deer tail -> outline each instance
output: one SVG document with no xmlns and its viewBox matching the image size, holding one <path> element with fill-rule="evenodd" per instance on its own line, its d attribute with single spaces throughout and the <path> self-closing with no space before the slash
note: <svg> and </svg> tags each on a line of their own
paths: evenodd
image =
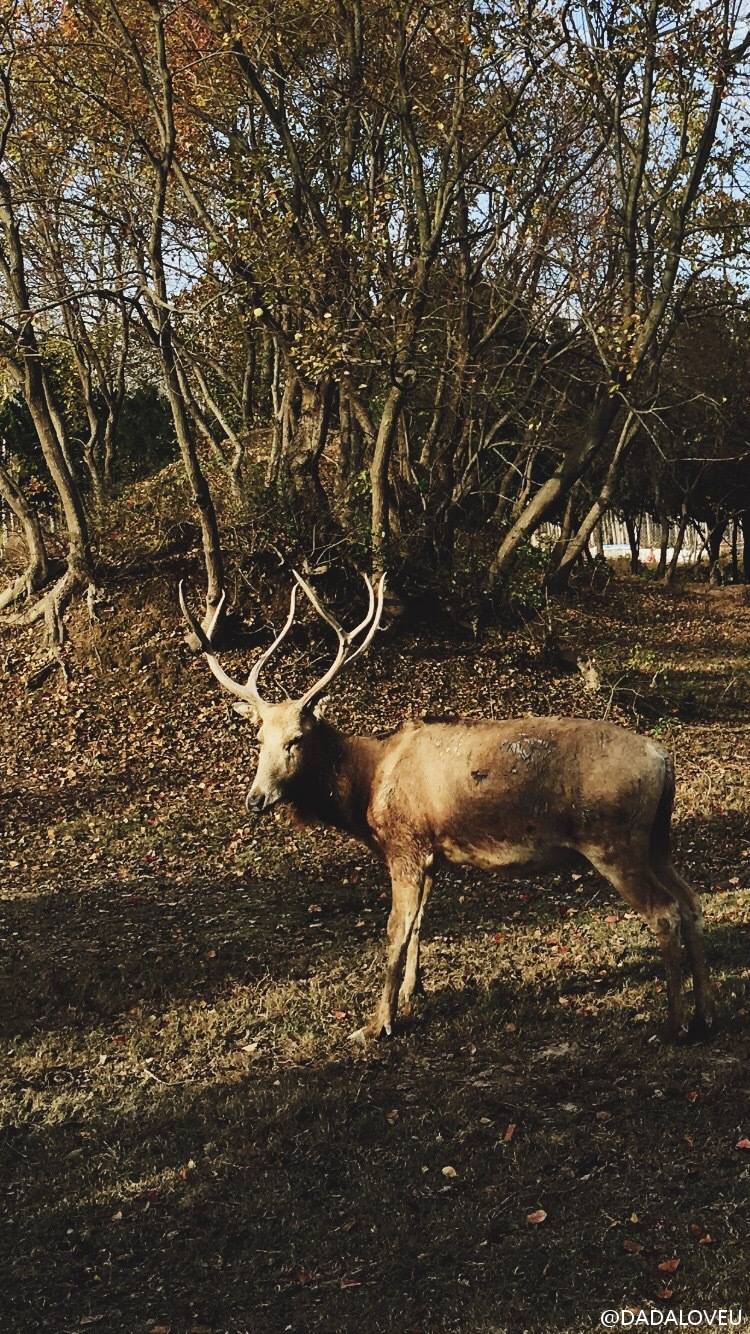
<svg viewBox="0 0 750 1334">
<path fill-rule="evenodd" d="M 664 756 L 664 774 L 662 791 L 657 806 L 651 832 L 651 850 L 654 860 L 662 861 L 670 859 L 670 832 L 675 793 L 675 782 L 674 763 L 670 756 Z"/>
</svg>

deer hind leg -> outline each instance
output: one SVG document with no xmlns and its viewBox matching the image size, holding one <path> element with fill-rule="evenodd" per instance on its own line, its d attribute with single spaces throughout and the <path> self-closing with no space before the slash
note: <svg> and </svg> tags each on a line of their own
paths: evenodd
<svg viewBox="0 0 750 1334">
<path fill-rule="evenodd" d="M 693 978 L 694 1018 L 692 1029 L 695 1035 L 705 1035 L 711 1031 L 714 1021 L 712 989 L 704 949 L 703 926 L 703 915 L 700 897 L 693 887 L 680 875 L 670 861 L 666 859 L 658 862 L 655 868 L 655 873 L 659 881 L 675 899 L 679 907 L 683 937 Z"/>
<path fill-rule="evenodd" d="M 432 888 L 433 874 L 431 867 L 425 873 L 423 887 L 419 906 L 408 945 L 403 977 L 399 994 L 399 1004 L 403 1010 L 409 1006 L 414 996 L 424 994 L 420 962 L 420 936 L 424 910 Z"/>
<path fill-rule="evenodd" d="M 668 1010 L 668 1035 L 675 1039 L 687 1033 L 687 1021 L 683 988 L 680 930 L 681 924 L 681 911 L 674 895 L 665 886 L 646 862 L 625 865 L 605 860 L 587 853 L 591 862 L 633 908 L 638 911 L 656 935 L 662 956 L 666 975 Z"/>
<path fill-rule="evenodd" d="M 352 1041 L 363 1042 L 372 1037 L 378 1037 L 383 1033 L 391 1035 L 397 1011 L 399 995 L 405 968 L 409 946 L 422 901 L 426 879 L 425 868 L 412 866 L 405 867 L 392 867 L 392 904 L 387 927 L 387 950 L 385 983 L 380 1001 L 370 1022 L 351 1035 Z"/>
</svg>

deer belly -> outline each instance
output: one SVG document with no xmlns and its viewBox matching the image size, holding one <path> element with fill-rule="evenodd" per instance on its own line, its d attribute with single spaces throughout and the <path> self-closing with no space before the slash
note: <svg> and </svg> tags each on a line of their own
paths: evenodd
<svg viewBox="0 0 750 1334">
<path fill-rule="evenodd" d="M 472 865 L 482 869 L 503 870 L 507 876 L 521 875 L 534 871 L 557 870 L 578 861 L 570 849 L 558 846 L 543 847 L 493 838 L 464 840 L 443 836 L 438 845 L 438 850 L 447 861 L 456 865 Z"/>
</svg>

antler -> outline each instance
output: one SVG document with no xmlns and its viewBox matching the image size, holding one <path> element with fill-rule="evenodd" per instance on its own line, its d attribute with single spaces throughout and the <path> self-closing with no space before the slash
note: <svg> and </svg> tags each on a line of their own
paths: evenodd
<svg viewBox="0 0 750 1334">
<path fill-rule="evenodd" d="M 227 595 L 223 592 L 207 633 L 189 609 L 185 600 L 182 580 L 179 585 L 179 601 L 185 620 L 199 642 L 212 674 L 227 691 L 242 700 L 251 702 L 261 714 L 267 703 L 260 695 L 257 685 L 259 673 L 286 636 L 294 620 L 296 605 L 296 586 L 292 587 L 289 612 L 286 622 L 272 643 L 263 653 L 254 665 L 245 685 L 235 680 L 224 671 L 214 653 L 211 642 L 212 635 L 222 610 Z"/>
<path fill-rule="evenodd" d="M 380 624 L 382 617 L 385 586 L 385 575 L 381 576 L 376 594 L 366 573 L 362 575 L 368 591 L 368 610 L 364 619 L 353 629 L 346 632 L 330 613 L 322 606 L 313 590 L 297 571 L 292 570 L 295 580 L 317 612 L 335 632 L 339 641 L 337 652 L 331 667 L 302 697 L 301 706 L 305 707 L 321 694 L 337 675 L 344 665 L 348 665 L 369 646 Z M 359 634 L 366 629 L 366 635 L 352 653 L 351 646 Z"/>
</svg>

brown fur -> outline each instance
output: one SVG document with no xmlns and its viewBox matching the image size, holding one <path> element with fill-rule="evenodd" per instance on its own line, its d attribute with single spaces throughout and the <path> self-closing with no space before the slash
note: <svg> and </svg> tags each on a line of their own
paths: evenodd
<svg viewBox="0 0 750 1334">
<path fill-rule="evenodd" d="M 295 571 L 287 623 L 253 666 L 245 686 L 229 677 L 210 646 L 224 596 L 206 633 L 190 612 L 180 584 L 180 603 L 192 635 L 201 647 L 214 677 L 241 702 L 234 707 L 260 724 L 258 768 L 246 804 L 256 812 L 287 802 L 303 823 L 318 820 L 349 833 L 380 853 L 390 871 L 392 891 L 385 987 L 374 1016 L 356 1038 L 391 1031 L 400 999 L 407 1004 L 419 984 L 419 940 L 422 919 L 438 859 L 522 875 L 564 867 L 581 856 L 605 876 L 656 932 L 665 964 L 670 1027 L 678 1034 L 685 1026 L 679 933 L 683 933 L 693 976 L 696 1026 L 711 1026 L 710 987 L 703 949 L 701 908 L 697 893 L 678 875 L 669 858 L 669 836 L 674 790 L 672 761 L 654 742 L 609 723 L 565 718 L 531 718 L 499 722 L 480 720 L 407 724 L 387 739 L 344 736 L 322 718 L 315 703 L 339 672 L 370 645 L 382 619 L 385 578 L 381 577 L 376 594 L 368 577 L 369 610 L 363 622 L 346 633 Z M 258 674 L 293 625 L 298 587 L 338 638 L 338 649 L 329 670 L 299 699 L 273 704 L 262 699 L 257 688 Z"/>
<path fill-rule="evenodd" d="M 392 893 L 385 988 L 375 1013 L 358 1038 L 392 1031 L 399 999 L 406 1004 L 419 985 L 419 930 L 435 867 L 441 860 L 519 875 L 559 869 L 582 857 L 598 869 L 641 914 L 657 935 L 666 966 L 670 1025 L 676 1033 L 685 1027 L 679 937 L 682 928 L 694 979 L 696 1022 L 704 1027 L 711 1024 L 710 989 L 703 952 L 701 912 L 697 894 L 676 872 L 669 858 L 669 831 L 674 791 L 672 760 L 652 741 L 609 723 L 566 718 L 530 718 L 498 722 L 408 723 L 386 739 L 344 736 L 316 713 L 291 700 L 263 707 L 260 765 L 248 799 L 257 810 L 285 801 L 304 822 L 319 821 L 353 835 L 383 856 L 391 875 Z"/>
</svg>

